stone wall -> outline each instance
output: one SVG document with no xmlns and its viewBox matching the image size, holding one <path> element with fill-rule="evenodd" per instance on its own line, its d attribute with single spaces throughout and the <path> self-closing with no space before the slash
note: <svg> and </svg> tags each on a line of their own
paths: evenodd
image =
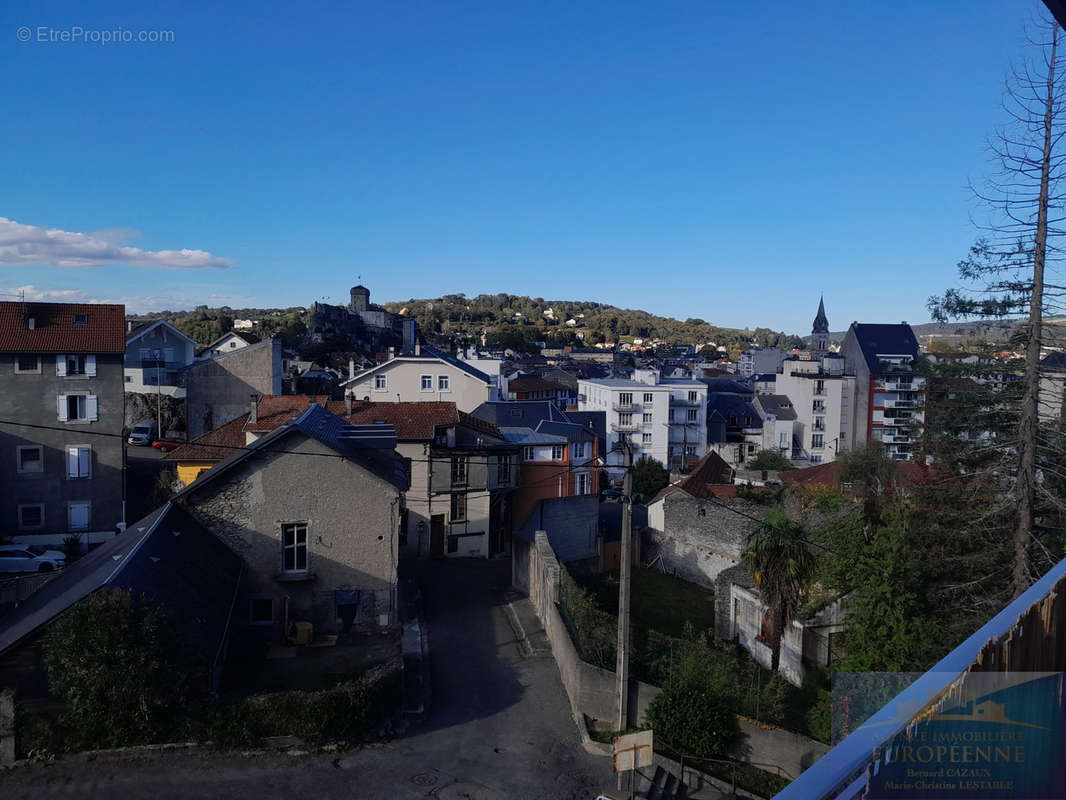
<svg viewBox="0 0 1066 800">
<path fill-rule="evenodd" d="M 401 494 L 396 488 L 349 461 L 336 458 L 315 458 L 290 452 L 335 454 L 314 440 L 294 432 L 270 452 L 245 461 L 229 475 L 223 475 L 184 496 L 183 501 L 190 512 L 246 562 L 241 601 L 233 624 L 249 623 L 249 604 L 252 599 L 273 599 L 273 633 L 280 637 L 283 619 L 312 621 L 316 631 L 335 632 L 340 629 L 334 598 L 334 590 L 357 590 L 361 593 L 356 625 L 393 624 L 396 620 L 395 588 Z M 307 524 L 308 570 L 306 575 L 282 574 L 281 526 L 291 521 Z"/>
</svg>

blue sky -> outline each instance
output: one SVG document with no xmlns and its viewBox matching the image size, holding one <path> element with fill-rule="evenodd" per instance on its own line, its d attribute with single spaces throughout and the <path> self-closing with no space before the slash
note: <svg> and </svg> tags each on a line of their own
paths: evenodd
<svg viewBox="0 0 1066 800">
<path fill-rule="evenodd" d="M 974 238 L 967 182 L 987 173 L 986 137 L 1002 119 L 999 101 L 1007 65 L 1024 53 L 1024 27 L 1043 7 L 1034 0 L 768 3 L 696 2 L 329 2 L 312 4 L 96 2 L 92 4 L 10 0 L 0 8 L 0 91 L 6 111 L 0 134 L 0 235 L 0 292 L 28 286 L 29 295 L 125 301 L 134 311 L 197 305 L 271 306 L 342 300 L 359 275 L 379 302 L 455 292 L 528 294 L 553 299 L 586 299 L 722 324 L 807 332 L 822 291 L 833 330 L 864 321 L 927 321 L 926 298 L 955 282 L 955 266 Z M 84 31 L 173 31 L 173 42 L 48 42 L 77 26 Z"/>
</svg>

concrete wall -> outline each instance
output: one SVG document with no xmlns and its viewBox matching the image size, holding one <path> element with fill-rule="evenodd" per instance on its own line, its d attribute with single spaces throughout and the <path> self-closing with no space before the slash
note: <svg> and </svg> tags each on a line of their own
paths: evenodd
<svg viewBox="0 0 1066 800">
<path fill-rule="evenodd" d="M 246 569 L 241 603 L 235 613 L 234 624 L 249 623 L 249 600 L 254 597 L 274 599 L 274 635 L 279 637 L 286 597 L 291 620 L 311 620 L 317 632 L 340 630 L 334 602 L 335 589 L 359 589 L 362 595 L 357 623 L 376 625 L 382 620 L 391 625 L 397 620 L 395 598 L 398 532 L 402 496 L 398 489 L 351 462 L 340 459 L 291 455 L 292 451 L 334 454 L 317 441 L 294 432 L 273 447 L 272 451 L 248 460 L 233 471 L 184 497 L 189 511 L 244 559 Z M 282 574 L 281 524 L 288 522 L 308 523 L 308 577 L 294 580 Z"/>
<path fill-rule="evenodd" d="M 371 401 L 396 402 L 398 394 L 400 402 L 433 401 L 446 401 L 455 402 L 458 410 L 470 413 L 483 403 L 492 399 L 493 388 L 459 368 L 435 358 L 424 358 L 404 357 L 395 359 L 370 372 L 357 375 L 353 381 L 345 385 L 345 391 L 360 400 L 367 398 Z M 421 391 L 421 379 L 424 374 L 432 377 L 432 391 Z M 449 389 L 442 391 L 438 389 L 438 380 L 440 376 L 448 376 Z M 375 388 L 378 375 L 385 375 L 386 386 L 383 390 Z"/>
<path fill-rule="evenodd" d="M 614 672 L 599 668 L 581 660 L 557 608 L 559 582 L 562 569 L 544 531 L 538 531 L 534 542 L 529 549 L 527 581 L 529 595 L 549 641 L 575 715 L 584 714 L 595 720 L 601 720 L 615 724 L 617 717 L 617 680 Z M 634 679 L 630 686 L 629 724 L 635 727 L 643 721 L 649 702 L 662 690 Z"/>
<path fill-rule="evenodd" d="M 89 529 L 86 533 L 110 536 L 123 519 L 122 458 L 122 435 L 124 414 L 122 354 L 96 354 L 96 376 L 74 375 L 61 377 L 56 375 L 56 354 L 41 354 L 39 373 L 15 373 L 16 354 L 0 352 L 0 420 L 11 420 L 43 427 L 32 428 L 0 422 L 0 531 L 16 537 L 21 533 L 36 535 L 49 534 L 58 542 L 69 532 L 67 503 L 90 503 Z M 62 395 L 84 395 L 96 398 L 98 418 L 94 421 L 58 421 L 57 398 Z M 67 448 L 71 446 L 90 447 L 90 476 L 86 478 L 67 478 Z M 39 529 L 18 531 L 18 506 L 44 504 L 43 526 Z M 18 470 L 18 446 L 38 446 L 42 447 L 42 462 L 40 471 Z"/>
<path fill-rule="evenodd" d="M 190 440 L 209 430 L 215 429 L 248 411 L 251 394 L 277 395 L 282 393 L 281 339 L 270 339 L 211 359 L 198 362 L 189 367 L 186 374 L 187 431 Z"/>
</svg>

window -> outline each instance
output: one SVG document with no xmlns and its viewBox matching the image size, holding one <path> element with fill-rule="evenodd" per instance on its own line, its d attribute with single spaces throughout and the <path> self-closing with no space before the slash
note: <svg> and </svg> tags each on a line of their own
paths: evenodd
<svg viewBox="0 0 1066 800">
<path fill-rule="evenodd" d="M 685 456 L 694 456 L 696 453 L 696 449 L 695 445 L 686 445 L 685 448 Z"/>
<path fill-rule="evenodd" d="M 67 479 L 90 478 L 91 448 L 88 446 L 71 446 L 67 448 Z"/>
<path fill-rule="evenodd" d="M 308 568 L 308 546 L 307 531 L 308 527 L 306 523 L 286 523 L 281 525 L 283 555 L 282 572 L 306 572 Z"/>
<path fill-rule="evenodd" d="M 96 395 L 75 395 L 57 395 L 57 404 L 58 419 L 63 422 L 74 421 L 94 421 L 98 419 L 98 404 Z"/>
<path fill-rule="evenodd" d="M 586 453 L 586 443 L 582 442 L 577 442 L 572 445 L 572 458 L 584 458 Z"/>
<path fill-rule="evenodd" d="M 653 434 L 646 432 L 642 434 L 642 444 L 647 445 L 651 444 L 653 439 Z"/>
<path fill-rule="evenodd" d="M 817 454 L 812 454 L 809 461 L 813 464 L 817 464 L 822 463 L 822 456 Z"/>
<path fill-rule="evenodd" d="M 450 522 L 456 522 L 465 521 L 467 518 L 467 498 L 465 493 L 461 492 L 455 492 L 451 494 L 450 513 Z"/>
<path fill-rule="evenodd" d="M 497 485 L 509 485 L 511 482 L 511 467 L 512 465 L 511 456 L 498 456 L 497 461 Z"/>
<path fill-rule="evenodd" d="M 16 450 L 17 472 L 41 472 L 43 469 L 43 446 L 18 446 Z"/>
<path fill-rule="evenodd" d="M 687 422 L 693 423 L 698 421 L 698 409 L 687 409 Z"/>
<path fill-rule="evenodd" d="M 451 482 L 453 486 L 465 486 L 467 483 L 467 457 L 453 457 L 451 460 Z"/>
<path fill-rule="evenodd" d="M 814 418 L 814 427 L 813 425 L 815 431 L 825 431 L 825 418 L 820 416 Z"/>
<path fill-rule="evenodd" d="M 555 461 L 559 461 L 563 459 L 564 447 L 561 445 L 553 445 L 551 452 L 551 460 Z"/>
<path fill-rule="evenodd" d="M 433 392 L 433 380 L 431 375 L 422 375 L 420 381 L 421 379 L 421 391 L 426 392 Z"/>
<path fill-rule="evenodd" d="M 623 426 L 627 426 L 632 425 L 632 413 L 619 413 L 619 425 Z"/>
<path fill-rule="evenodd" d="M 90 503 L 86 502 L 67 503 L 68 528 L 72 531 L 84 531 L 89 529 L 90 513 Z"/>
<path fill-rule="evenodd" d="M 74 325 L 87 325 L 88 323 L 87 314 L 75 314 L 74 319 Z"/>
<path fill-rule="evenodd" d="M 535 447 L 525 447 L 523 451 L 523 457 L 525 461 L 535 461 Z"/>
<path fill-rule="evenodd" d="M 575 477 L 575 495 L 585 495 L 590 494 L 591 488 L 591 482 L 589 473 L 578 473 Z"/>
<path fill-rule="evenodd" d="M 748 444 L 747 448 L 747 452 L 750 457 L 755 455 L 756 448 L 755 444 Z"/>
<path fill-rule="evenodd" d="M 633 402 L 633 394 L 630 392 L 623 392 L 619 394 L 619 405 L 631 405 Z"/>
<path fill-rule="evenodd" d="M 15 369 L 15 373 L 40 373 L 40 356 L 33 354 L 18 354 L 16 358 Z"/>
<path fill-rule="evenodd" d="M 449 376 L 445 375 L 439 375 L 438 378 L 438 391 L 443 392 L 450 391 L 450 380 Z"/>
<path fill-rule="evenodd" d="M 643 393 L 643 403 L 647 405 L 653 405 L 654 394 L 652 393 Z"/>
<path fill-rule="evenodd" d="M 820 449 L 824 447 L 824 434 L 812 434 L 812 449 Z"/>
<path fill-rule="evenodd" d="M 273 598 L 269 597 L 256 597 L 249 599 L 249 622 L 253 625 L 266 625 L 273 623 Z"/>
<path fill-rule="evenodd" d="M 44 524 L 44 519 L 43 512 L 44 508 L 43 504 L 18 505 L 18 528 L 21 530 L 29 530 L 42 528 Z"/>
<path fill-rule="evenodd" d="M 643 424 L 651 424 L 653 416 L 651 413 L 644 413 L 642 416 L 642 420 Z"/>
<path fill-rule="evenodd" d="M 61 358 L 57 357 L 57 370 L 61 363 L 65 364 L 65 374 L 69 376 L 86 375 L 86 356 L 78 354 L 69 354 Z"/>
<path fill-rule="evenodd" d="M 825 409 L 824 400 L 814 400 L 812 409 L 813 413 L 824 413 Z"/>
<path fill-rule="evenodd" d="M 688 401 L 694 403 L 699 401 L 699 396 L 697 391 L 688 391 Z"/>
<path fill-rule="evenodd" d="M 237 346 L 237 342 L 233 341 L 229 341 L 229 347 L 234 350 Z"/>
<path fill-rule="evenodd" d="M 825 381 L 821 379 L 815 380 L 814 395 L 825 395 Z"/>
<path fill-rule="evenodd" d="M 374 387 L 375 391 L 387 391 L 387 375 L 376 375 L 375 378 Z"/>
</svg>

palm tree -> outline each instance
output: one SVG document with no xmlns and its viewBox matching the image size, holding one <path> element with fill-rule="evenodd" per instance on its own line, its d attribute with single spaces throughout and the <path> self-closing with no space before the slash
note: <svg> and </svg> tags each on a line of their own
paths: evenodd
<svg viewBox="0 0 1066 800">
<path fill-rule="evenodd" d="M 772 649 L 771 670 L 776 671 L 779 663 L 781 635 L 798 610 L 803 595 L 814 576 L 816 564 L 805 530 L 802 525 L 789 519 L 783 510 L 769 514 L 765 521 L 757 524 L 748 536 L 743 557 L 744 564 L 751 571 L 761 598 L 766 607 L 760 639 L 768 643 Z"/>
</svg>

